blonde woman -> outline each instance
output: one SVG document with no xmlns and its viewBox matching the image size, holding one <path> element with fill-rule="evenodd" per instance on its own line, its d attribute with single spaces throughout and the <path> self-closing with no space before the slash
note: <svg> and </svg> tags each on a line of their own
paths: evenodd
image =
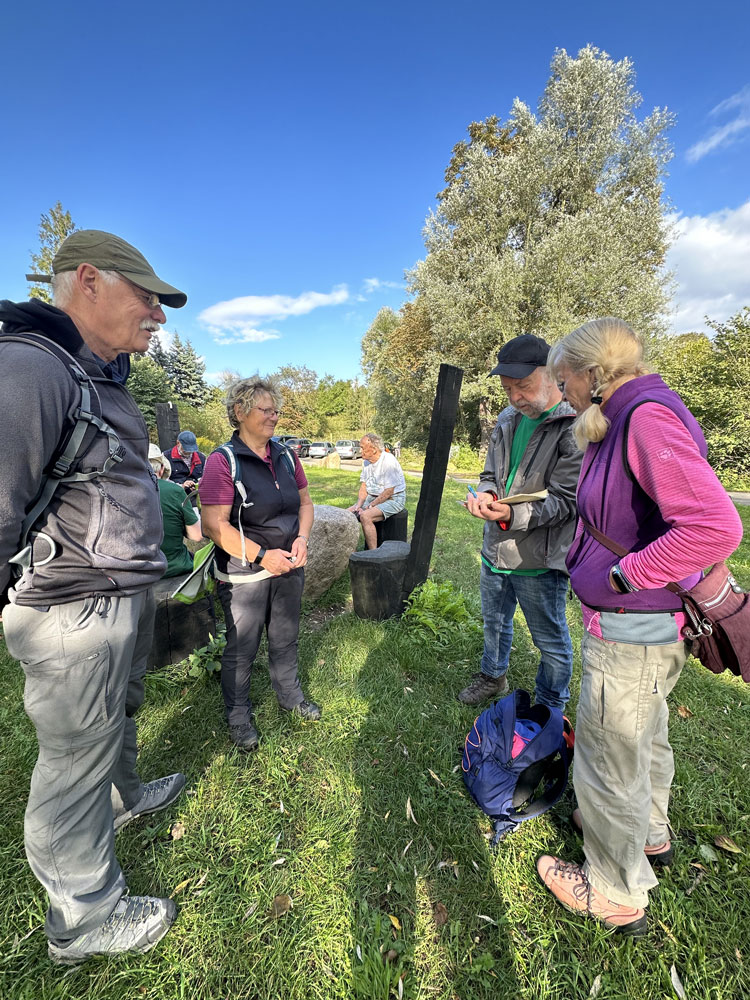
<svg viewBox="0 0 750 1000">
<path fill-rule="evenodd" d="M 536 862 L 539 875 L 556 898 L 569 909 L 598 918 L 626 935 L 646 933 L 648 893 L 657 883 L 651 866 L 670 863 L 673 852 L 667 806 L 675 767 L 668 739 L 667 697 L 678 680 L 688 652 L 681 635 L 686 622 L 679 597 L 664 586 L 675 581 L 688 590 L 700 579 L 702 569 L 730 555 L 741 541 L 742 526 L 736 510 L 706 460 L 707 448 L 701 428 L 678 395 L 644 366 L 642 340 L 624 321 L 609 317 L 585 323 L 551 348 L 548 364 L 564 396 L 577 412 L 573 432 L 584 454 L 577 496 L 580 523 L 566 560 L 573 588 L 583 604 L 582 687 L 577 711 L 574 785 L 579 807 L 572 820 L 583 831 L 585 862 L 582 866 L 545 855 Z M 611 541 L 629 553 L 619 558 L 608 546 Z"/>
</svg>

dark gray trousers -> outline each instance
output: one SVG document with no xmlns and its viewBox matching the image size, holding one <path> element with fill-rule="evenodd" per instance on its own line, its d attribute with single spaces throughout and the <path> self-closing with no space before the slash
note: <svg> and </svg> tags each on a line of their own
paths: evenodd
<svg viewBox="0 0 750 1000">
<path fill-rule="evenodd" d="M 144 698 L 143 678 L 153 634 L 154 604 L 151 589 L 131 597 L 98 596 L 41 610 L 11 604 L 2 612 L 6 641 L 10 654 L 20 661 L 25 673 L 24 707 L 36 730 L 40 753 L 32 775 L 25 821 L 25 845 L 30 867 L 50 897 L 45 932 L 54 943 L 62 944 L 103 924 L 127 888 L 114 849 L 113 816 L 134 807 L 144 790 L 136 770 L 136 727 L 133 717 Z"/>
<path fill-rule="evenodd" d="M 267 633 L 270 680 L 280 705 L 285 708 L 292 708 L 304 699 L 298 676 L 297 655 L 301 600 L 305 570 L 299 569 L 283 575 L 248 584 L 218 583 L 218 593 L 225 614 L 227 643 L 222 658 L 221 681 L 228 725 L 240 725 L 248 722 L 252 713 L 250 698 L 250 681 L 252 665 L 258 650 L 264 627 Z"/>
</svg>

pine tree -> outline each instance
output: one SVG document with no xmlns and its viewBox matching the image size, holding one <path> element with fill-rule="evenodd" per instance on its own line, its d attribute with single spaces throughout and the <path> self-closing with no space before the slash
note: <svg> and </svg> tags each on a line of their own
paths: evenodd
<svg viewBox="0 0 750 1000">
<path fill-rule="evenodd" d="M 61 244 L 76 228 L 70 213 L 64 210 L 59 200 L 47 214 L 41 214 L 38 233 L 40 248 L 38 253 L 31 253 L 31 260 L 33 273 L 52 275 L 52 261 Z M 45 283 L 33 283 L 30 289 L 28 297 L 39 299 L 48 303 L 52 301 L 52 297 L 49 285 Z"/>
<path fill-rule="evenodd" d="M 168 354 L 166 370 L 175 396 L 192 406 L 199 407 L 205 402 L 209 394 L 209 389 L 203 378 L 205 371 L 205 364 L 197 354 L 189 339 L 183 344 L 178 333 L 175 332 L 173 342 Z"/>
<path fill-rule="evenodd" d="M 167 402 L 172 399 L 173 393 L 166 372 L 149 355 L 143 356 L 135 354 L 131 356 L 131 370 L 127 385 L 128 389 L 142 413 L 150 429 L 156 428 L 155 406 L 157 402 Z"/>
</svg>

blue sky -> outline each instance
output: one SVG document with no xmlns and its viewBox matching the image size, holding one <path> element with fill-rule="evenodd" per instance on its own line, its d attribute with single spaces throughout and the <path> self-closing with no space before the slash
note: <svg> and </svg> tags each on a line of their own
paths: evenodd
<svg viewBox="0 0 750 1000">
<path fill-rule="evenodd" d="M 4 125 L 0 193 L 0 297 L 22 300 L 39 218 L 59 199 L 79 227 L 108 229 L 136 244 L 164 278 L 188 292 L 188 306 L 168 313 L 167 328 L 190 338 L 212 374 L 231 367 L 245 375 L 292 363 L 344 378 L 359 375 L 360 340 L 380 306 L 398 307 L 405 298 L 404 271 L 423 255 L 422 228 L 455 143 L 470 123 L 494 113 L 505 118 L 516 95 L 535 107 L 557 46 L 573 54 L 588 43 L 634 62 L 644 113 L 663 105 L 678 114 L 667 192 L 682 235 L 670 258 L 679 282 L 674 329 L 700 329 L 704 313 L 721 320 L 750 302 L 750 69 L 747 48 L 750 8 L 746 2 L 715 2 L 693 10 L 683 3 L 577 4 L 541 3 L 511 10 L 504 2 L 337 2 L 262 4 L 172 2 L 54 5 L 44 0 L 30 8 L 17 4 L 3 14 L 4 43 L 0 106 Z"/>
</svg>

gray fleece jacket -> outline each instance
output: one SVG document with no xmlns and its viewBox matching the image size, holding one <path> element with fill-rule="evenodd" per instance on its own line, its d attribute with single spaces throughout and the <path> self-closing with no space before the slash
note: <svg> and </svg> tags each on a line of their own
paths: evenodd
<svg viewBox="0 0 750 1000">
<path fill-rule="evenodd" d="M 156 479 L 148 461 L 148 433 L 143 417 L 124 385 L 110 377 L 113 370 L 90 352 L 67 314 L 41 302 L 15 303 L 4 301 L 0 303 L 0 382 L 3 405 L 3 473 L 0 477 L 0 588 L 6 585 L 10 575 L 9 558 L 18 551 L 22 520 L 39 492 L 42 477 L 80 399 L 79 390 L 58 359 L 35 347 L 13 342 L 7 338 L 26 330 L 42 333 L 72 353 L 91 378 L 100 403 L 102 418 L 114 428 L 125 453 L 122 461 L 105 474 L 90 481 L 62 483 L 32 532 L 33 564 L 14 585 L 16 604 L 28 606 L 44 606 L 69 602 L 97 594 L 132 595 L 154 584 L 163 574 L 166 564 L 161 548 L 162 522 Z M 84 472 L 102 467 L 110 451 L 107 436 L 98 432 L 78 468 Z M 50 559 L 50 546 L 41 532 L 53 539 L 55 551 Z"/>
<path fill-rule="evenodd" d="M 507 570 L 548 568 L 566 572 L 565 557 L 573 539 L 577 517 L 576 491 L 582 458 L 570 430 L 576 413 L 568 403 L 563 402 L 535 429 L 511 485 L 511 494 L 528 493 L 548 489 L 547 499 L 512 506 L 512 519 L 508 530 L 502 530 L 496 522 L 485 522 L 482 555 L 496 567 Z M 496 492 L 500 499 L 509 494 L 505 485 L 508 477 L 513 436 L 522 414 L 509 405 L 500 414 L 492 435 L 483 473 L 477 491 Z"/>
</svg>

